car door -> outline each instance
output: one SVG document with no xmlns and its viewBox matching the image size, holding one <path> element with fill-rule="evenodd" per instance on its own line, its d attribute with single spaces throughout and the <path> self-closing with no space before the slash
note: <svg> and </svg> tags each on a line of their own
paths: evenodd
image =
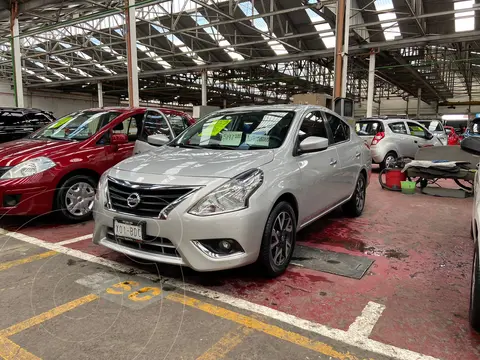
<svg viewBox="0 0 480 360">
<path fill-rule="evenodd" d="M 144 114 L 138 114 L 129 117 L 117 124 L 113 126 L 112 131 L 113 134 L 125 134 L 128 138 L 128 142 L 124 144 L 111 145 L 115 147 L 113 150 L 113 162 L 112 166 L 121 161 L 133 155 L 134 147 L 140 131 L 141 130 Z"/>
<path fill-rule="evenodd" d="M 405 121 L 399 121 L 397 122 L 388 123 L 388 127 L 392 133 L 392 140 L 395 144 L 395 150 L 397 153 L 398 157 L 411 156 L 412 151 L 415 154 L 418 148 L 414 141 L 408 132 L 407 127 Z"/>
<path fill-rule="evenodd" d="M 337 181 L 338 163 L 338 157 L 336 147 L 330 147 L 325 150 L 300 154 L 296 157 L 301 173 L 301 192 L 299 222 L 300 224 L 304 224 L 315 218 L 333 206 L 338 201 L 337 190 L 339 186 Z M 304 116 L 301 126 L 299 130 L 298 143 L 310 136 L 314 136 L 328 138 L 328 134 L 326 128 L 324 119 L 320 111 L 313 111 Z"/>
<path fill-rule="evenodd" d="M 152 145 L 148 143 L 148 136 L 153 135 L 162 134 L 168 137 L 169 140 L 172 140 L 175 136 L 172 128 L 165 115 L 161 112 L 157 110 L 151 109 L 146 111 L 145 115 L 144 115 L 142 127 L 137 140 L 135 143 L 134 154 L 144 153 L 158 148 L 158 146 Z"/>
<path fill-rule="evenodd" d="M 414 149 L 414 153 L 412 153 L 408 156 L 414 157 L 419 148 L 429 146 L 434 146 L 438 139 L 432 134 L 432 139 L 426 139 L 430 133 L 422 126 L 419 123 L 411 121 L 407 121 L 407 125 L 409 133 L 414 144 L 412 147 L 412 152 Z"/>
<path fill-rule="evenodd" d="M 336 199 L 339 203 L 352 195 L 355 186 L 357 177 L 361 168 L 361 151 L 360 146 L 364 146 L 358 137 L 352 138 L 352 129 L 346 122 L 332 112 L 324 111 L 323 115 L 326 121 L 327 131 L 330 131 L 330 145 L 337 150 L 338 158 L 336 181 L 338 182 L 337 187 L 338 194 Z"/>
</svg>

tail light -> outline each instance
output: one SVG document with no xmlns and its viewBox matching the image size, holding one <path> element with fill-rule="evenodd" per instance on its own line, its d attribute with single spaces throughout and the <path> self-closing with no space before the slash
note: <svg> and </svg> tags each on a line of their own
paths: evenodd
<svg viewBox="0 0 480 360">
<path fill-rule="evenodd" d="M 385 133 L 383 132 L 378 132 L 374 137 L 371 143 L 371 145 L 376 145 L 381 140 L 385 137 Z"/>
</svg>

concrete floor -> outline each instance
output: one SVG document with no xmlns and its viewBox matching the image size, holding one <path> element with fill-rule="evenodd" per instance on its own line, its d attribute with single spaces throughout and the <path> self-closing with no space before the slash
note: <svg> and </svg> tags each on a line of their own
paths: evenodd
<svg viewBox="0 0 480 360">
<path fill-rule="evenodd" d="M 0 359 L 105 359 L 109 358 L 132 359 L 162 358 L 167 359 L 320 359 L 480 359 L 480 336 L 471 332 L 468 325 L 469 288 L 473 247 L 469 234 L 471 199 L 448 199 L 381 191 L 375 175 L 368 190 L 366 211 L 362 217 L 354 220 L 343 218 L 338 211 L 299 233 L 298 241 L 303 245 L 370 258 L 376 260 L 363 279 L 357 280 L 294 266 L 278 279 L 265 281 L 251 267 L 218 273 L 200 274 L 187 269 L 141 264 L 91 243 L 92 222 L 74 225 L 56 225 L 53 217 L 2 219 L 0 225 L 14 234 L 0 236 L 0 344 Z"/>
</svg>

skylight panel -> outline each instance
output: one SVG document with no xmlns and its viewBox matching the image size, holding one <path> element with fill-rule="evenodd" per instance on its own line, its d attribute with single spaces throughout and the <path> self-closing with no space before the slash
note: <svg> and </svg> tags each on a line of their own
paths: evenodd
<svg viewBox="0 0 480 360">
<path fill-rule="evenodd" d="M 95 66 L 103 71 L 108 74 L 117 74 L 116 72 L 99 63 L 90 56 L 87 54 L 81 51 L 75 51 L 76 55 L 77 55 L 85 60 L 92 62 Z M 60 41 L 60 45 L 66 48 L 71 48 L 72 46 L 68 44 L 61 42 Z"/>
<path fill-rule="evenodd" d="M 225 39 L 221 33 L 215 28 L 213 26 L 209 26 L 202 29 L 221 47 L 224 47 L 224 51 L 229 55 L 232 60 L 244 60 L 244 57 L 240 53 L 236 52 L 234 48 L 229 41 Z M 210 24 L 208 20 L 199 13 L 198 12 L 191 15 L 192 19 L 200 26 Z"/>
<path fill-rule="evenodd" d="M 71 80 L 69 77 L 64 75 L 44 64 L 38 61 L 30 60 L 29 61 L 34 64 L 38 67 L 45 69 L 45 70 L 49 71 L 58 77 L 64 80 Z"/>
<path fill-rule="evenodd" d="M 306 9 L 307 14 L 315 28 L 319 32 L 319 35 L 323 42 L 326 48 L 334 48 L 336 44 L 334 33 L 333 31 L 325 31 L 328 30 L 332 30 L 330 24 L 322 17 L 317 13 L 311 9 Z"/>
<path fill-rule="evenodd" d="M 164 60 L 154 52 L 150 50 L 147 46 L 144 45 L 139 42 L 137 42 L 137 48 L 144 53 L 150 58 L 166 69 L 170 69 L 172 67 L 169 63 Z"/>
<path fill-rule="evenodd" d="M 454 14 L 455 20 L 455 31 L 458 32 L 469 31 L 474 30 L 475 26 L 475 13 L 472 9 L 472 11 L 468 11 Z M 468 1 L 454 2 L 454 9 L 457 10 L 469 9 L 473 7 L 474 4 L 474 0 L 466 0 Z"/>
<path fill-rule="evenodd" d="M 381 24 L 381 26 L 384 31 L 384 36 L 386 40 L 392 40 L 396 38 L 401 36 L 400 28 L 399 28 L 398 24 L 395 20 L 397 19 L 396 15 L 394 11 L 393 12 L 394 8 L 392 0 L 376 0 L 374 4 L 377 11 L 385 11 L 377 15 L 380 21 L 384 21 L 393 20 L 390 22 L 386 22 Z M 384 12 L 389 10 L 393 10 L 389 12 Z"/>
<path fill-rule="evenodd" d="M 267 24 L 263 18 L 257 18 L 253 20 L 253 26 L 265 34 L 262 34 L 262 37 L 266 40 L 270 38 L 277 38 L 273 33 L 271 36 L 267 36 L 269 29 Z M 260 15 L 256 9 L 251 2 L 244 2 L 239 4 L 239 7 L 243 13 L 247 16 L 256 15 Z M 284 55 L 289 53 L 282 44 L 276 40 L 272 40 L 268 42 L 269 47 L 278 55 Z"/>
</svg>

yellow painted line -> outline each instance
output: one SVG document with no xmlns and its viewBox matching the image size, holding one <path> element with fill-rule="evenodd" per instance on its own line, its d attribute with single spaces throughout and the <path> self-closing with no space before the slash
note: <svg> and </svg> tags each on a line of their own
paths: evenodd
<svg viewBox="0 0 480 360">
<path fill-rule="evenodd" d="M 167 296 L 167 299 L 179 303 L 195 308 L 224 319 L 232 321 L 251 329 L 259 331 L 277 338 L 291 343 L 320 353 L 335 359 L 344 360 L 358 360 L 358 358 L 348 352 L 344 353 L 336 350 L 328 344 L 310 339 L 302 335 L 289 331 L 283 329 L 279 327 L 265 323 L 252 317 L 246 316 L 217 306 L 203 302 L 199 300 L 181 295 L 182 294 L 173 293 Z"/>
<path fill-rule="evenodd" d="M 10 268 L 16 266 L 24 264 L 43 259 L 53 256 L 57 254 L 59 254 L 55 251 L 50 251 L 43 253 L 34 255 L 24 258 L 7 262 L 1 263 L 0 264 L 0 271 L 2 271 Z"/>
<path fill-rule="evenodd" d="M 12 341 L 8 339 L 0 337 L 0 358 L 7 360 L 41 360 L 41 359 L 25 350 L 18 345 Z"/>
<path fill-rule="evenodd" d="M 254 331 L 253 329 L 247 327 L 241 326 L 238 328 L 228 333 L 197 359 L 198 360 L 213 360 L 220 359 L 226 357 L 228 353 L 241 343 L 244 339 Z"/>
<path fill-rule="evenodd" d="M 43 313 L 38 315 L 0 331 L 0 337 L 8 337 L 18 333 L 39 324 L 73 309 L 79 306 L 93 301 L 99 298 L 96 294 L 91 294 L 59 306 Z"/>
</svg>

